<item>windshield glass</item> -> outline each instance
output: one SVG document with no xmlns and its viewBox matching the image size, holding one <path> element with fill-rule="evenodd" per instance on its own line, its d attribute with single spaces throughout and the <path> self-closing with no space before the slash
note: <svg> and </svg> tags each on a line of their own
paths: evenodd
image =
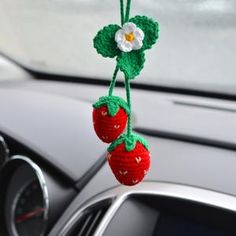
<svg viewBox="0 0 236 236">
<path fill-rule="evenodd" d="M 145 67 L 140 76 L 133 82 L 178 87 L 221 92 L 235 94 L 236 90 L 236 38 L 236 0 L 134 0 L 131 15 L 147 15 L 158 20 L 160 27 L 160 37 L 158 42 L 152 50 L 146 52 L 146 60 Z M 115 60 L 101 57 L 93 47 L 92 39 L 102 27 L 111 23 L 119 23 L 119 0 L 101 0 L 4 0 L 0 0 L 0 50 L 7 55 L 31 69 L 53 73 L 79 76 L 91 78 L 110 79 L 115 66 Z"/>
</svg>

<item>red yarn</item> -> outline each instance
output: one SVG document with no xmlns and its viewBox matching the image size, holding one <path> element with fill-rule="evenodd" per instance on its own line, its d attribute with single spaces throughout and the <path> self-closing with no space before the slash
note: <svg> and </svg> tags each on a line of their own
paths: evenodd
<svg viewBox="0 0 236 236">
<path fill-rule="evenodd" d="M 120 136 L 124 130 L 125 129 L 128 117 L 124 109 L 120 108 L 116 115 L 112 117 L 112 116 L 109 115 L 108 111 L 107 106 L 103 106 L 101 107 L 93 110 L 93 118 L 94 128 L 97 135 L 102 141 L 106 143 L 110 143 L 112 142 Z"/>
<path fill-rule="evenodd" d="M 150 166 L 150 153 L 140 142 L 136 142 L 136 148 L 129 152 L 125 149 L 125 147 L 124 143 L 121 144 L 116 147 L 112 152 L 108 153 L 107 158 L 110 166 L 115 176 L 120 183 L 126 185 L 131 186 L 136 184 L 142 181 Z"/>
</svg>

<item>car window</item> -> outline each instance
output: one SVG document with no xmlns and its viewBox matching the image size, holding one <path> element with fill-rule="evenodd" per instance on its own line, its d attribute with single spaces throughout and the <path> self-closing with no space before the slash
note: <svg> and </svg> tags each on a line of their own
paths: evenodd
<svg viewBox="0 0 236 236">
<path fill-rule="evenodd" d="M 232 0 L 136 0 L 133 4 L 131 15 L 141 14 L 148 15 L 157 19 L 160 25 L 160 38 L 154 48 L 146 53 L 146 62 L 145 67 L 140 76 L 134 82 L 149 84 L 222 92 L 235 94 L 236 90 L 236 43 L 236 2 Z M 92 39 L 100 28 L 112 22 L 119 23 L 119 1 L 103 0 L 42 0 L 38 1 L 24 0 L 0 0 L 0 51 L 28 67 L 35 70 L 53 73 L 80 76 L 90 78 L 109 79 L 115 66 L 115 61 L 102 58 L 93 47 Z"/>
</svg>

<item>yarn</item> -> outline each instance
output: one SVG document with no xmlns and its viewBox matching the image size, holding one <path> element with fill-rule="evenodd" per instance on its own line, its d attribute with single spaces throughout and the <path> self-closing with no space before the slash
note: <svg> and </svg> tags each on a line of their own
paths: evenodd
<svg viewBox="0 0 236 236">
<path fill-rule="evenodd" d="M 148 143 L 143 137 L 132 132 L 131 134 L 124 134 L 122 135 L 111 144 L 108 148 L 108 152 L 110 152 L 114 150 L 117 146 L 123 143 L 124 143 L 126 151 L 132 151 L 135 147 L 137 142 L 141 143 L 147 150 L 149 150 L 149 146 Z"/>
<path fill-rule="evenodd" d="M 107 150 L 108 151 L 107 158 L 110 166 L 117 180 L 122 184 L 130 186 L 134 185 L 142 181 L 149 169 L 150 165 L 150 155 L 148 143 L 144 138 L 132 132 L 131 94 L 130 93 L 130 81 L 138 76 L 144 67 L 145 59 L 145 50 L 150 49 L 156 42 L 159 36 L 159 26 L 157 22 L 152 19 L 145 16 L 136 16 L 130 19 L 131 0 L 127 0 L 126 9 L 124 13 L 124 1 L 120 0 L 120 8 L 121 26 L 114 24 L 106 26 L 98 32 L 93 41 L 95 47 L 98 53 L 105 57 L 116 58 L 116 66 L 112 77 L 107 96 L 100 97 L 98 101 L 93 104 L 93 117 L 94 129 L 98 137 L 105 143 L 111 143 Z M 123 72 L 125 78 L 126 102 L 121 98 L 113 95 L 113 91 L 116 83 L 116 79 L 119 71 Z M 127 125 L 127 133 L 123 133 Z"/>
<path fill-rule="evenodd" d="M 116 82 L 116 78 L 119 70 L 119 68 L 116 64 L 116 67 L 112 77 L 112 80 L 110 84 L 109 89 L 108 95 L 111 96 L 112 96 L 113 90 Z"/>
<path fill-rule="evenodd" d="M 98 101 L 95 103 L 93 105 L 94 108 L 98 108 L 105 105 L 107 106 L 109 115 L 111 116 L 115 116 L 118 111 L 120 107 L 124 109 L 127 114 L 131 113 L 130 112 L 130 109 L 128 105 L 122 98 L 115 96 L 101 96 Z"/>
<path fill-rule="evenodd" d="M 130 186 L 134 185 L 138 183 L 143 180 L 144 177 L 148 171 L 150 166 L 150 154 L 148 150 L 144 147 L 142 143 L 138 142 L 137 142 L 134 149 L 131 151 L 127 151 L 124 143 L 122 143 L 115 147 L 115 149 L 107 154 L 107 157 L 108 161 L 113 173 L 118 181 L 122 184 Z"/>
<path fill-rule="evenodd" d="M 104 57 L 108 57 L 113 58 L 119 54 L 119 51 L 115 42 L 114 37 L 115 33 L 121 28 L 119 26 L 114 24 L 109 24 L 111 25 L 106 26 L 101 30 L 99 31 L 93 41 L 94 45 L 94 48 L 96 48 L 97 52 L 103 56 Z"/>
<path fill-rule="evenodd" d="M 129 17 L 131 5 L 131 0 L 127 0 L 126 12 L 125 17 L 125 22 L 128 22 L 129 21 Z"/>
<path fill-rule="evenodd" d="M 132 18 L 128 21 L 132 22 L 138 26 L 143 31 L 145 36 L 144 38 L 142 50 L 150 49 L 156 42 L 159 36 L 159 24 L 152 19 L 145 16 L 136 16 Z"/>
<path fill-rule="evenodd" d="M 144 35 L 143 31 L 133 23 L 131 22 L 126 22 L 122 27 L 122 28 L 117 31 L 115 35 L 115 42 L 117 43 L 117 47 L 118 47 L 120 51 L 125 52 L 130 52 L 133 50 L 139 50 L 141 49 L 143 45 Z"/>
<path fill-rule="evenodd" d="M 130 82 L 128 78 L 125 78 L 125 83 L 126 93 L 127 103 L 129 107 L 130 110 L 131 111 L 131 102 L 130 87 Z M 129 117 L 128 115 L 128 120 L 127 135 L 128 136 L 131 138 L 130 135 L 131 137 L 132 127 L 132 113 L 130 112 Z"/>
<path fill-rule="evenodd" d="M 120 0 L 120 13 L 121 21 L 121 25 L 123 25 L 125 20 L 124 17 L 124 4 L 123 0 Z"/>
<path fill-rule="evenodd" d="M 133 23 L 144 32 L 144 36 L 143 45 L 139 50 L 133 50 L 129 52 L 125 53 L 119 50 L 117 42 L 115 40 L 115 36 L 116 32 L 122 28 L 115 24 L 111 24 L 105 27 L 97 33 L 94 39 L 94 46 L 99 54 L 100 54 L 104 57 L 108 57 L 112 58 L 116 57 L 117 63 L 118 68 L 123 72 L 127 78 L 132 79 L 139 75 L 144 66 L 145 60 L 145 56 L 144 51 L 151 48 L 156 42 L 159 36 L 159 24 L 152 19 L 145 16 L 136 16 L 128 20 L 130 7 L 127 5 L 126 11 L 125 22 L 131 22 Z M 124 22 L 122 18 L 122 26 Z M 129 5 L 130 1 L 128 0 Z"/>
<path fill-rule="evenodd" d="M 109 115 L 108 109 L 107 106 L 102 106 L 97 109 L 93 109 L 93 123 L 95 131 L 97 135 L 102 141 L 106 143 L 110 143 L 117 139 L 123 132 L 126 126 L 128 118 L 128 116 L 126 112 L 123 108 L 119 108 L 118 112 L 113 116 Z"/>
<path fill-rule="evenodd" d="M 129 53 L 122 53 L 121 56 L 117 57 L 117 64 L 119 68 L 122 72 L 124 72 L 126 78 L 131 79 L 135 79 L 135 77 L 139 75 L 144 66 L 145 59 L 145 55 L 143 51 L 142 50 L 138 50 L 136 51 L 132 51 Z"/>
</svg>

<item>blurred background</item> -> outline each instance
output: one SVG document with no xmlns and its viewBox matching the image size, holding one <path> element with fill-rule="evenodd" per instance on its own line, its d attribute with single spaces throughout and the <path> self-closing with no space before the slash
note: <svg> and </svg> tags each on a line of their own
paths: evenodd
<svg viewBox="0 0 236 236">
<path fill-rule="evenodd" d="M 236 0 L 135 0 L 132 9 L 131 16 L 140 15 L 147 15 L 156 19 L 160 25 L 160 37 L 157 45 L 151 50 L 146 52 L 146 62 L 145 67 L 140 76 L 133 83 L 142 83 L 184 88 L 188 88 L 232 94 L 236 93 L 236 82 L 235 78 L 236 70 Z M 26 0 L 0 0 L 0 51 L 30 69 L 52 73 L 78 76 L 90 78 L 110 79 L 115 66 L 115 60 L 104 58 L 97 54 L 93 46 L 92 39 L 102 27 L 111 23 L 120 23 L 119 6 L 119 0 L 42 0 L 38 1 Z"/>
</svg>

